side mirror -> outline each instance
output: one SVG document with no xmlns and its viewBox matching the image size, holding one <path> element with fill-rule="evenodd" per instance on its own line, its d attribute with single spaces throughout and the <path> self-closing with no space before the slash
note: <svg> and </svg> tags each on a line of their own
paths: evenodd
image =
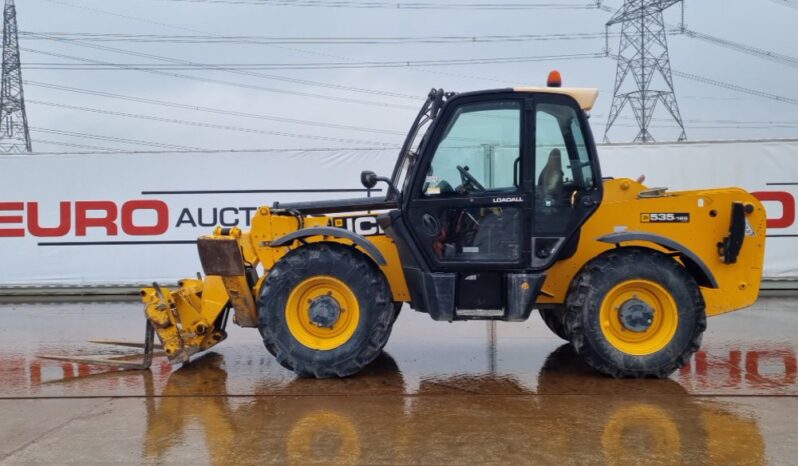
<svg viewBox="0 0 798 466">
<path fill-rule="evenodd" d="M 389 178 L 378 176 L 374 171 L 363 171 L 361 174 L 361 182 L 364 187 L 369 190 L 374 188 L 378 182 L 385 182 L 389 186 L 387 199 L 393 194 L 398 205 L 401 205 L 401 195 Z"/>
<path fill-rule="evenodd" d="M 365 188 L 370 189 L 374 188 L 379 180 L 375 172 L 371 171 L 363 171 L 361 174 L 361 183 Z"/>
</svg>

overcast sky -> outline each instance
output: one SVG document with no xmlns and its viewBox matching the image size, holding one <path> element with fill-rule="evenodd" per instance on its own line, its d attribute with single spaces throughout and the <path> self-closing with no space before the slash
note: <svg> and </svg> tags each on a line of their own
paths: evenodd
<svg viewBox="0 0 798 466">
<path fill-rule="evenodd" d="M 440 60 L 601 54 L 605 38 L 445 44 L 295 44 L 283 45 L 232 43 L 221 44 L 70 41 L 38 38 L 28 33 L 71 33 L 301 37 L 466 36 L 602 33 L 611 13 L 597 9 L 515 10 L 348 8 L 285 6 L 276 1 L 242 0 L 179 1 L 169 0 L 16 0 L 23 67 L 28 114 L 35 151 L 76 150 L 53 142 L 130 149 L 174 146 L 213 149 L 324 147 L 356 147 L 398 144 L 430 87 L 461 91 L 523 85 L 543 85 L 549 69 L 560 69 L 567 86 L 598 87 L 601 93 L 591 121 L 597 140 L 602 139 L 611 100 L 616 64 L 611 58 L 582 58 L 495 64 L 358 69 L 226 71 L 212 70 L 161 70 L 156 73 L 128 70 L 52 69 L 51 63 L 82 63 L 66 56 L 116 63 L 169 64 L 154 57 L 125 55 L 103 47 L 199 63 L 222 64 L 291 64 L 331 62 Z M 670 57 L 674 70 L 797 100 L 789 104 L 674 76 L 678 101 L 690 140 L 781 138 L 798 138 L 798 58 L 791 67 L 693 38 L 669 35 Z M 798 0 L 687 0 L 686 23 L 691 30 L 781 54 L 797 55 Z M 178 104 L 260 115 L 265 118 L 165 106 L 56 89 L 52 85 Z M 630 141 L 636 132 L 630 112 L 625 112 L 609 136 L 613 142 Z M 653 134 L 658 140 L 669 141 L 677 136 L 665 113 L 658 112 Z M 675 25 L 681 20 L 679 5 L 666 12 L 666 22 Z M 141 141 L 135 142 L 88 139 L 74 133 Z M 482 0 L 428 0 L 435 3 L 487 3 Z M 618 37 L 612 37 L 609 46 L 617 51 Z M 329 123 L 357 128 L 325 127 Z M 617 8 L 620 0 L 604 3 Z M 135 116 L 110 115 L 107 111 Z M 324 0 L 303 3 L 332 3 Z"/>
</svg>

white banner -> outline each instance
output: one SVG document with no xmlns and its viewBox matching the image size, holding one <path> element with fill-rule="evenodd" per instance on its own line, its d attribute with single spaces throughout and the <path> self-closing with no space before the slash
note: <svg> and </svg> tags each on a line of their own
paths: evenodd
<svg viewBox="0 0 798 466">
<path fill-rule="evenodd" d="M 218 224 L 246 228 L 257 207 L 277 202 L 366 196 L 358 181 L 360 172 L 367 169 L 390 175 L 396 156 L 396 150 L 353 150 L 349 151 L 309 151 L 189 153 L 36 154 L 0 156 L 0 287 L 31 286 L 74 286 L 137 285 L 157 281 L 170 283 L 201 270 L 193 240 Z M 769 230 L 765 271 L 766 278 L 798 279 L 798 228 L 795 224 L 795 193 L 798 189 L 798 141 L 755 141 L 670 144 L 600 146 L 603 176 L 635 178 L 645 173 L 648 185 L 684 189 L 738 186 L 757 193 L 768 209 Z"/>
<path fill-rule="evenodd" d="M 44 154 L 0 156 L 0 249 L 1 253 L 0 286 L 44 286 L 138 285 L 155 281 L 170 283 L 201 271 L 194 240 L 200 235 L 211 232 L 215 225 L 236 226 L 247 229 L 257 207 L 279 201 L 292 201 L 367 196 L 359 180 L 360 170 L 371 169 L 386 173 L 392 168 L 396 151 L 358 151 L 340 152 L 290 151 L 250 153 L 137 153 L 54 155 Z"/>
</svg>

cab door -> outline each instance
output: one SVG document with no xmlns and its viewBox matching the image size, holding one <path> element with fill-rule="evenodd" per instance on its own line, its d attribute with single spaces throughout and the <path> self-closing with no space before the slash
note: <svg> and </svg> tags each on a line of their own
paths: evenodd
<svg viewBox="0 0 798 466">
<path fill-rule="evenodd" d="M 530 235 L 532 197 L 524 190 L 523 173 L 527 166 L 524 155 L 529 151 L 529 131 L 524 129 L 527 123 L 524 99 L 514 95 L 490 94 L 473 98 L 460 98 L 449 103 L 439 118 L 440 124 L 434 128 L 428 147 L 424 149 L 409 197 L 407 212 L 411 233 L 433 272 L 465 272 L 463 279 L 480 272 L 522 269 L 528 264 Z M 502 279 L 498 274 L 493 280 Z"/>
<path fill-rule="evenodd" d="M 593 214 L 600 204 L 603 190 L 594 141 L 585 114 L 571 97 L 552 94 L 536 94 L 534 98 L 534 118 L 532 124 L 534 163 L 534 210 L 532 248 L 530 267 L 534 270 L 545 270 L 557 261 L 568 257 L 575 252 L 582 224 Z"/>
</svg>

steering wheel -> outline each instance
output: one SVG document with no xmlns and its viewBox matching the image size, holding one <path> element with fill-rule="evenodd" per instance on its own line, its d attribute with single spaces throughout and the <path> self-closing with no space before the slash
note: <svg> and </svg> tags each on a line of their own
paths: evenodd
<svg viewBox="0 0 798 466">
<path fill-rule="evenodd" d="M 460 173 L 463 185 L 470 184 L 474 189 L 474 191 L 485 191 L 485 188 L 481 184 L 474 176 L 470 174 L 468 170 L 462 166 L 458 165 L 456 167 Z"/>
</svg>

